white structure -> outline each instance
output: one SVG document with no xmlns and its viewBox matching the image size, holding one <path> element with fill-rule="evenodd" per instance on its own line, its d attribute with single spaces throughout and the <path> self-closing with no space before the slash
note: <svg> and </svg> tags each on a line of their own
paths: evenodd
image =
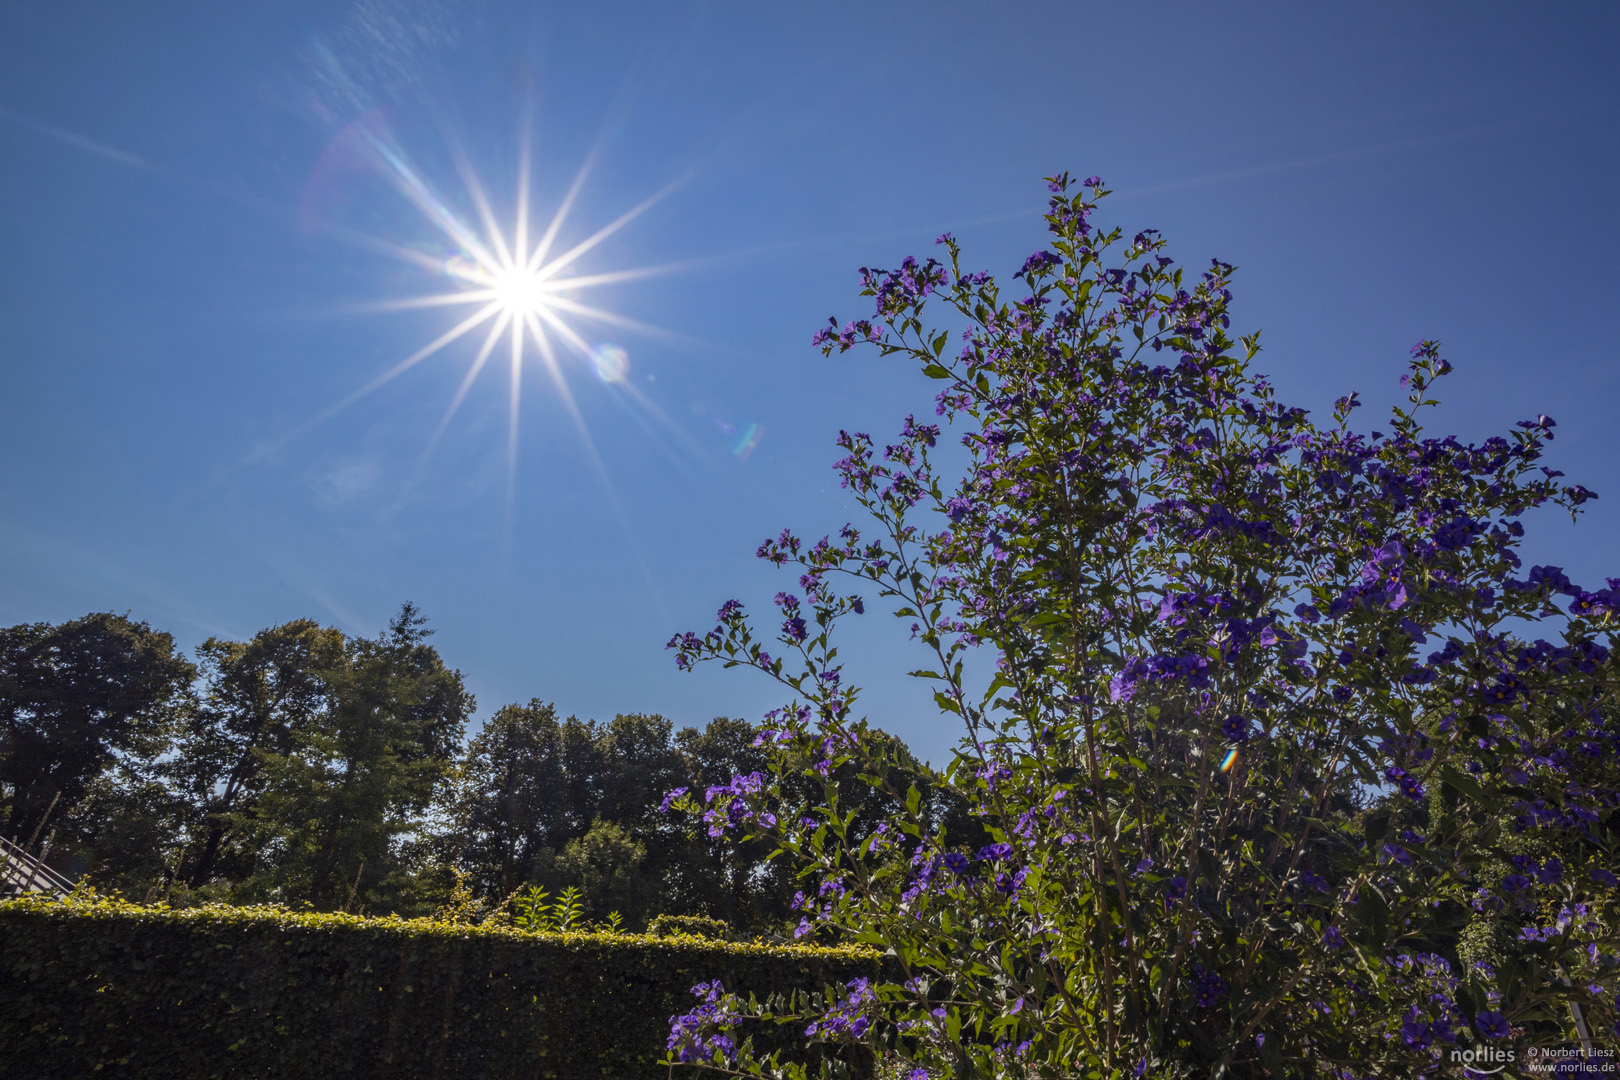
<svg viewBox="0 0 1620 1080">
<path fill-rule="evenodd" d="M 19 846 L 0 835 L 0 898 L 15 898 L 31 893 L 44 893 L 61 899 L 74 889 L 74 883 L 48 867 L 38 858 L 29 854 Z"/>
</svg>

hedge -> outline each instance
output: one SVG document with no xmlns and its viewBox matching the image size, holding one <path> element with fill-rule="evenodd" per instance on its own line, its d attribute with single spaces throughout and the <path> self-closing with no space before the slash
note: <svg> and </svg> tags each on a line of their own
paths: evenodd
<svg viewBox="0 0 1620 1080">
<path fill-rule="evenodd" d="M 93 1075 L 187 1080 L 218 1077 L 413 1080 L 417 1078 L 533 1078 L 638 1080 L 669 1075 L 661 1061 L 672 1015 L 689 1011 L 693 984 L 719 978 L 729 987 L 762 996 L 877 975 L 882 960 L 872 951 L 733 943 L 687 936 L 661 938 L 602 933 L 536 934 L 510 928 L 219 906 L 176 910 L 95 898 L 62 902 L 28 899 L 0 902 L 0 1041 L 8 1075 L 18 1080 Z M 784 1035 L 775 1031 L 754 1033 L 761 1043 Z"/>
</svg>

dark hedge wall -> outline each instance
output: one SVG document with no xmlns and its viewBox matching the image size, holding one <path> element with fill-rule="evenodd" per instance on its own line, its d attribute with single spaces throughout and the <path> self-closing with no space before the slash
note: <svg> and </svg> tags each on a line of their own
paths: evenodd
<svg viewBox="0 0 1620 1080">
<path fill-rule="evenodd" d="M 184 1080 L 219 1077 L 414 1080 L 418 1078 L 533 1078 L 638 1080 L 669 1075 L 661 1060 L 671 1015 L 689 1011 L 694 983 L 720 978 L 728 988 L 762 996 L 878 974 L 878 956 L 863 950 L 736 944 L 690 937 L 661 938 L 593 933 L 535 934 L 504 928 L 218 906 L 179 910 L 94 899 L 62 903 L 27 900 L 0 902 L 0 1072 L 12 1080 L 99 1075 Z M 761 1043 L 782 1033 L 755 1032 Z"/>
</svg>

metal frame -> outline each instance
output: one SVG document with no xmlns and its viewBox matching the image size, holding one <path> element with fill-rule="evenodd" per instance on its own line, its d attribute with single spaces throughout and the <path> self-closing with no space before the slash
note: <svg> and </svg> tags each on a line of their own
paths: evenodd
<svg viewBox="0 0 1620 1080">
<path fill-rule="evenodd" d="M 75 887 L 72 881 L 48 867 L 38 858 L 29 854 L 20 846 L 0 835 L 0 897 L 17 897 L 31 893 L 44 893 L 60 898 L 67 896 Z"/>
</svg>

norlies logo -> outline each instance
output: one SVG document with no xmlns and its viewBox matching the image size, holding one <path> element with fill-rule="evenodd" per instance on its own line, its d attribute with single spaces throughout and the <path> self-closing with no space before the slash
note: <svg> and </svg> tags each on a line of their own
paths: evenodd
<svg viewBox="0 0 1620 1080">
<path fill-rule="evenodd" d="M 1467 1049 L 1452 1049 L 1449 1056 L 1452 1061 L 1464 1064 L 1470 1073 L 1488 1075 L 1500 1072 L 1517 1059 L 1515 1050 L 1492 1047 L 1481 1047 Z"/>
</svg>

